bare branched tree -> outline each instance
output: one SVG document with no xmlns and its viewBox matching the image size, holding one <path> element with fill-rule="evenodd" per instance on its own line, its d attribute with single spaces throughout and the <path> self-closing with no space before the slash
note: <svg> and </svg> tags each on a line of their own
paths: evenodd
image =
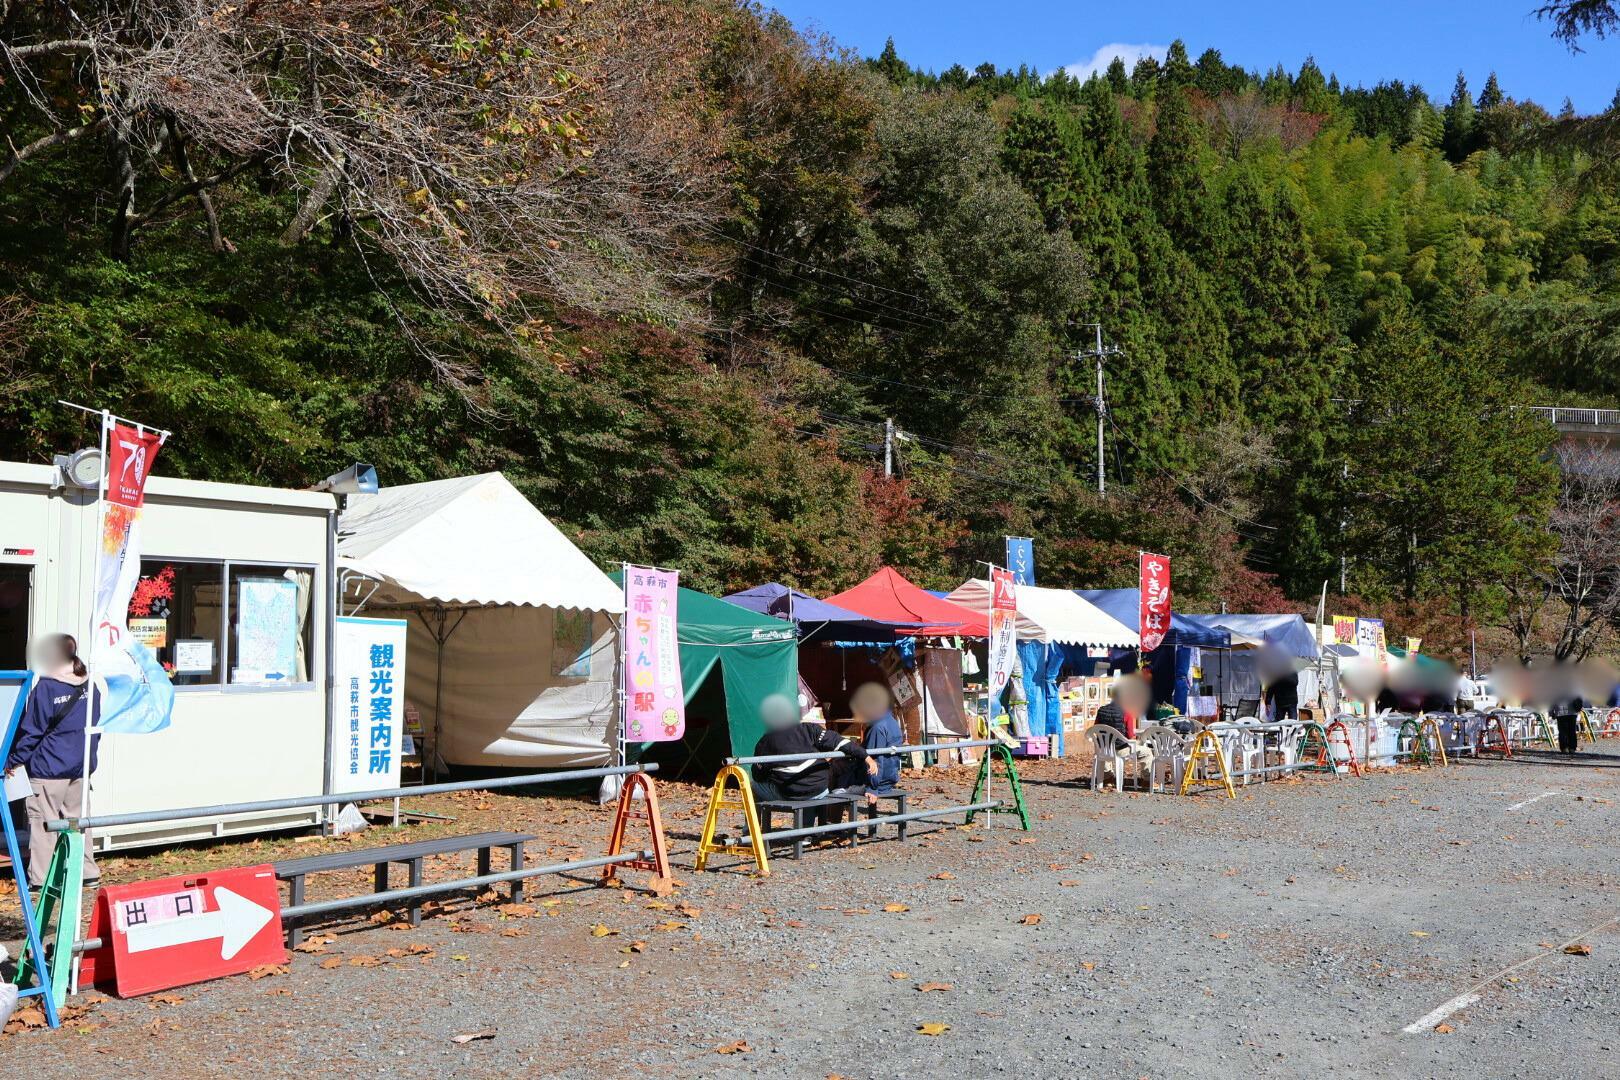
<svg viewBox="0 0 1620 1080">
<path fill-rule="evenodd" d="M 1561 444 L 1558 451 L 1562 473 L 1560 496 L 1549 525 L 1558 542 L 1558 552 L 1548 567 L 1519 575 L 1505 585 L 1509 598 L 1507 628 L 1513 633 L 1521 658 L 1526 660 L 1546 648 L 1557 661 L 1586 659 L 1620 621 L 1620 459 L 1591 446 Z"/>
<path fill-rule="evenodd" d="M 0 184 L 31 163 L 83 140 L 102 140 L 110 153 L 111 251 L 126 257 L 141 229 L 184 213 L 202 214 L 215 251 L 229 250 L 210 193 L 245 173 L 293 192 L 283 242 L 298 244 L 328 218 L 395 261 L 426 296 L 448 309 L 474 311 L 513 328 L 523 328 L 535 297 L 598 312 L 634 312 L 668 321 L 691 319 L 696 308 L 685 301 L 712 275 L 712 226 L 724 205 L 720 135 L 703 104 L 699 76 L 712 7 L 633 0 L 474 0 L 454 5 L 428 0 L 244 0 L 229 4 L 206 0 L 46 0 L 8 11 L 0 25 L 0 71 L 14 123 L 0 170 Z"/>
</svg>

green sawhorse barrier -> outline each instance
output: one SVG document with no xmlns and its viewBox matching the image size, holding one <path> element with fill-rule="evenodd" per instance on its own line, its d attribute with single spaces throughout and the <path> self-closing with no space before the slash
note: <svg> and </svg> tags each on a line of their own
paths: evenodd
<svg viewBox="0 0 1620 1080">
<path fill-rule="evenodd" d="M 23 955 L 15 982 L 19 989 L 19 1000 L 39 995 L 49 1028 L 59 1028 L 58 1006 L 65 998 L 65 981 L 60 998 L 53 992 L 51 986 L 41 979 L 36 987 L 34 974 L 43 967 L 45 955 L 40 931 L 42 924 L 37 919 L 9 803 L 0 808 L 7 852 L 18 891 L 26 939 Z M 20 722 L 28 696 L 33 687 L 33 674 L 27 671 L 0 671 L 0 689 L 10 707 L 5 727 L 0 732 L 0 763 L 8 756 Z M 69 946 L 77 926 L 76 921 L 68 930 Z M 72 952 L 70 946 L 64 952 L 70 965 Z M 74 894 L 77 903 L 77 881 Z"/>
<path fill-rule="evenodd" d="M 992 760 L 999 757 L 1003 765 L 1003 773 L 1010 786 L 1012 805 L 1000 805 L 992 808 L 988 813 L 1016 813 L 1023 831 L 1028 831 L 1032 828 L 1022 792 L 1021 784 L 1010 751 L 1004 745 L 996 744 L 987 747 L 981 762 L 970 803 L 976 804 L 988 800 L 992 776 Z M 977 811 L 969 811 L 966 815 L 966 823 L 971 824 Z"/>
<path fill-rule="evenodd" d="M 84 835 L 76 830 L 60 833 L 38 902 L 35 931 L 43 944 L 49 937 L 49 999 L 57 1010 L 65 1005 L 73 962 L 72 945 L 80 921 L 83 865 Z M 21 985 L 35 976 L 36 968 L 30 958 L 25 957 L 18 967 L 16 982 Z"/>
</svg>

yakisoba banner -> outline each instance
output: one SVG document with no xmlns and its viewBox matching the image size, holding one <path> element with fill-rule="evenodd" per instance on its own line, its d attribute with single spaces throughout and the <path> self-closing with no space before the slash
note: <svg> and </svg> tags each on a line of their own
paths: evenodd
<svg viewBox="0 0 1620 1080">
<path fill-rule="evenodd" d="M 1168 556 L 1145 552 L 1140 555 L 1140 607 L 1139 618 L 1140 648 L 1144 653 L 1159 647 L 1170 628 L 1172 605 L 1171 582 L 1171 562 Z"/>
<path fill-rule="evenodd" d="M 98 553 L 90 664 L 94 677 L 105 684 L 105 696 L 97 729 L 104 732 L 143 733 L 160 730 L 169 724 L 175 694 L 168 676 L 147 646 L 128 630 L 129 603 L 140 575 L 141 551 L 140 528 L 146 481 L 165 435 L 109 418 L 105 421 L 107 454 L 103 522 Z"/>
<path fill-rule="evenodd" d="M 989 693 L 992 709 L 1010 680 L 1013 668 L 1016 643 L 1016 585 L 1014 575 L 1006 569 L 993 567 L 990 572 L 989 643 Z"/>
</svg>

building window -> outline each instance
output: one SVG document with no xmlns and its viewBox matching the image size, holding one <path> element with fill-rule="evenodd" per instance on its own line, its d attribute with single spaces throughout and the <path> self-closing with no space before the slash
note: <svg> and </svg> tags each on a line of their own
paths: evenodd
<svg viewBox="0 0 1620 1080">
<path fill-rule="evenodd" d="M 152 650 L 176 686 L 213 685 L 221 681 L 224 580 L 224 567 L 221 563 L 147 559 L 142 561 L 141 574 L 131 599 L 128 614 L 130 632 Z"/>
<path fill-rule="evenodd" d="M 234 685 L 279 686 L 310 682 L 312 568 L 232 564 L 228 569 L 230 613 L 230 683 Z"/>
</svg>

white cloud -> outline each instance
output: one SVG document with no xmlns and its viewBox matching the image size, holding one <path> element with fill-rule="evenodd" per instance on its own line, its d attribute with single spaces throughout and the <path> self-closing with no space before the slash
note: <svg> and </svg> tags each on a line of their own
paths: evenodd
<svg viewBox="0 0 1620 1080">
<path fill-rule="evenodd" d="M 1081 81 L 1088 79 L 1091 75 L 1104 73 L 1115 57 L 1121 58 L 1128 73 L 1138 61 L 1147 55 L 1162 62 L 1168 51 L 1168 45 L 1111 43 L 1102 46 L 1088 59 L 1067 65 L 1064 70 L 1070 75 Z"/>
</svg>

